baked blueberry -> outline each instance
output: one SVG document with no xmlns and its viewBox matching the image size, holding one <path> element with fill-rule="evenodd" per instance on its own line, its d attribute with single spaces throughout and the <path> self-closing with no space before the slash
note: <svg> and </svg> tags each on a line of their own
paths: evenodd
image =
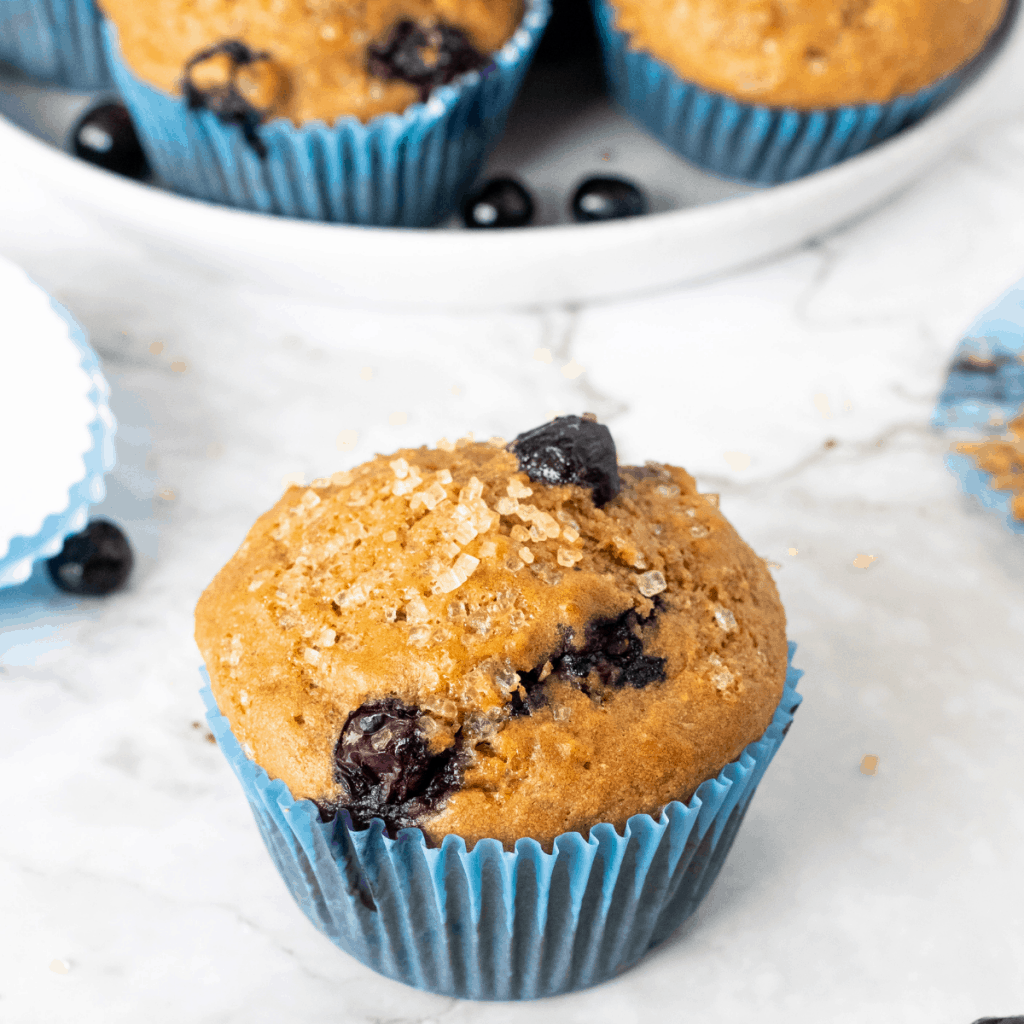
<svg viewBox="0 0 1024 1024">
<path fill-rule="evenodd" d="M 564 675 L 586 680 L 593 672 L 602 685 L 618 688 L 627 686 L 638 689 L 665 678 L 665 659 L 644 654 L 643 646 L 643 627 L 651 623 L 654 614 L 642 622 L 635 610 L 630 609 L 614 619 L 597 620 L 588 626 L 583 647 L 578 650 L 568 650 L 560 660 L 560 669 Z"/>
<path fill-rule="evenodd" d="M 563 630 L 561 645 L 546 660 L 543 666 L 519 675 L 520 690 L 513 694 L 509 704 L 511 715 L 518 716 L 530 714 L 549 703 L 544 688 L 545 680 L 567 680 L 585 693 L 590 694 L 601 687 L 641 689 L 650 684 L 665 679 L 666 658 L 644 654 L 644 630 L 653 624 L 658 606 L 646 619 L 642 621 L 635 610 L 628 609 L 617 617 L 595 620 L 588 625 L 581 645 L 574 647 L 572 630 Z"/>
<path fill-rule="evenodd" d="M 123 587 L 131 572 L 134 560 L 131 547 L 123 532 L 114 524 L 102 519 L 95 519 L 90 522 L 84 531 L 66 538 L 61 552 L 47 562 L 48 571 L 56 586 L 69 593 L 86 596 L 105 596 Z"/>
<path fill-rule="evenodd" d="M 121 103 L 105 103 L 89 109 L 77 123 L 72 132 L 72 147 L 76 156 L 104 169 L 135 179 L 143 179 L 149 175 L 148 162 L 127 109 Z"/>
<path fill-rule="evenodd" d="M 647 212 L 647 202 L 643 193 L 633 184 L 623 179 L 608 177 L 594 177 L 583 182 L 577 189 L 572 199 L 571 210 L 574 220 L 581 222 L 604 221 L 642 215 Z"/>
<path fill-rule="evenodd" d="M 556 418 L 542 426 L 518 435 L 509 446 L 509 451 L 516 455 L 520 469 L 535 481 L 551 485 L 576 484 L 591 489 L 595 506 L 603 506 L 619 492 L 621 485 L 618 472 L 615 444 L 608 428 L 589 416 L 581 417 L 570 415 Z"/>
<path fill-rule="evenodd" d="M 432 89 L 450 82 L 459 75 L 483 67 L 489 59 L 479 52 L 460 29 L 442 24 L 424 26 L 406 18 L 396 24 L 383 42 L 370 44 L 367 51 L 369 72 L 373 75 L 384 80 L 399 79 L 419 88 L 421 101 L 425 101 Z"/>
<path fill-rule="evenodd" d="M 190 109 L 208 109 L 224 124 L 239 126 L 246 140 L 262 159 L 267 153 L 266 147 L 258 133 L 258 126 L 271 115 L 284 96 L 286 89 L 286 80 L 268 52 L 253 50 L 239 40 L 225 40 L 193 55 L 185 64 L 182 82 L 183 93 Z"/>
<path fill-rule="evenodd" d="M 522 184 L 512 178 L 496 178 L 485 182 L 483 186 L 466 199 L 462 208 L 463 220 L 467 228 L 511 228 L 527 226 L 534 216 L 534 204 L 530 194 Z"/>
<path fill-rule="evenodd" d="M 336 774 L 345 785 L 349 798 L 345 805 L 357 827 L 366 827 L 374 816 L 382 818 L 391 830 L 413 826 L 419 817 L 436 807 L 459 783 L 456 744 L 440 752 L 432 752 L 421 728 L 421 711 L 397 699 L 389 698 L 363 704 L 349 715 L 335 749 Z"/>
</svg>

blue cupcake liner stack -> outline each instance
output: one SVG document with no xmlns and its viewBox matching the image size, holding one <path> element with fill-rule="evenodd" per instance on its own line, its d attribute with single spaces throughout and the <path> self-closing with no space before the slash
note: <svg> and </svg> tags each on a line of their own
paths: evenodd
<svg viewBox="0 0 1024 1024">
<path fill-rule="evenodd" d="M 513 853 L 491 838 L 479 841 L 470 852 L 460 837 L 447 836 L 439 848 L 429 848 L 420 829 L 403 829 L 391 840 L 379 819 L 357 832 L 345 810 L 331 823 L 322 823 L 317 807 L 309 800 L 295 801 L 282 781 L 270 781 L 265 771 L 245 756 L 207 685 L 202 690 L 210 729 L 244 789 L 265 844 L 288 888 L 310 921 L 339 947 L 379 973 L 421 989 L 462 998 L 497 1000 L 532 999 L 585 988 L 614 977 L 667 937 L 694 912 L 716 878 L 760 780 L 788 730 L 801 699 L 795 688 L 802 673 L 792 668 L 793 643 L 783 696 L 767 731 L 716 777 L 703 783 L 688 803 L 671 802 L 657 820 L 649 815 L 633 815 L 621 836 L 608 822 L 594 826 L 588 839 L 575 832 L 559 835 L 548 854 L 533 839 L 519 839 Z"/>
<path fill-rule="evenodd" d="M 115 28 L 108 22 L 104 27 L 109 59 L 117 85 L 131 112 L 147 155 L 160 178 L 174 189 L 193 197 L 269 214 L 362 225 L 429 227 L 451 214 L 473 182 L 502 129 L 550 13 L 550 0 L 528 0 L 525 17 L 509 42 L 494 56 L 491 64 L 434 90 L 426 102 L 413 104 L 404 113 L 381 115 L 365 125 L 354 117 L 341 118 L 332 126 L 316 121 L 300 127 L 281 117 L 258 128 L 267 155 L 260 157 L 237 126 L 225 126 L 210 111 L 189 109 L 183 98 L 170 96 L 142 82 L 128 69 L 121 56 Z"/>
<path fill-rule="evenodd" d="M 84 91 L 108 88 L 112 81 L 107 68 L 101 33 L 101 18 L 92 0 L 0 0 L 0 61 L 11 65 L 25 74 L 51 84 Z"/>
<path fill-rule="evenodd" d="M 116 432 L 116 422 L 108 404 L 109 387 L 102 373 L 98 357 L 89 345 L 83 332 L 65 308 L 50 299 L 51 308 L 67 323 L 70 337 L 80 352 L 81 365 L 92 381 L 88 396 L 97 414 L 89 426 L 92 444 L 83 457 L 85 472 L 82 478 L 70 487 L 67 506 L 61 511 L 47 516 L 38 532 L 30 537 L 16 537 L 11 540 L 7 553 L 0 561 L 0 588 L 24 583 L 31 575 L 33 564 L 39 559 L 52 557 L 60 552 L 66 537 L 86 527 L 90 507 L 102 501 L 107 493 L 103 476 L 113 468 L 115 461 L 114 437 Z"/>
<path fill-rule="evenodd" d="M 957 90 L 977 61 L 916 93 L 882 104 L 853 105 L 806 111 L 743 103 L 680 78 L 668 65 L 646 53 L 631 48 L 630 37 L 615 27 L 615 12 L 607 0 L 592 0 L 609 92 L 618 105 L 668 147 L 690 161 L 721 176 L 766 185 L 787 182 L 839 163 L 865 150 L 918 121 Z"/>
</svg>

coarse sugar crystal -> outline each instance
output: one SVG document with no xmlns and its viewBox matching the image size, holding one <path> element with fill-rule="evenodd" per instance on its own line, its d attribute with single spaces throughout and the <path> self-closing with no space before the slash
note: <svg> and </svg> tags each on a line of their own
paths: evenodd
<svg viewBox="0 0 1024 1024">
<path fill-rule="evenodd" d="M 667 584 L 662 573 L 656 570 L 652 570 L 644 573 L 637 578 L 638 589 L 644 597 L 652 597 L 666 590 Z"/>
</svg>

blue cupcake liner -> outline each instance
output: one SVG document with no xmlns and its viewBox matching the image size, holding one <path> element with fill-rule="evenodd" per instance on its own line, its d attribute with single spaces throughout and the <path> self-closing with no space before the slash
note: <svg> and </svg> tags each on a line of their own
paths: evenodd
<svg viewBox="0 0 1024 1024">
<path fill-rule="evenodd" d="M 0 60 L 33 77 L 54 84 L 85 91 L 109 88 L 112 82 L 107 66 L 101 35 L 101 18 L 92 0 L 0 0 Z"/>
<path fill-rule="evenodd" d="M 480 840 L 470 852 L 461 838 L 447 835 L 439 848 L 429 848 L 420 829 L 403 829 L 391 840 L 378 818 L 365 830 L 354 830 L 346 810 L 325 824 L 311 800 L 294 801 L 283 781 L 271 781 L 266 772 L 244 754 L 206 683 L 202 690 L 209 726 L 245 792 L 265 844 L 289 890 L 311 922 L 340 948 L 383 975 L 425 990 L 461 998 L 503 1000 L 538 998 L 589 987 L 616 976 L 671 934 L 694 911 L 715 880 L 761 778 L 789 728 L 802 697 L 795 690 L 802 673 L 791 666 L 795 644 L 791 644 L 784 692 L 768 730 L 715 778 L 702 783 L 688 803 L 670 802 L 658 819 L 643 813 L 630 818 L 621 836 L 608 822 L 593 826 L 588 840 L 575 831 L 559 835 L 547 854 L 534 839 L 519 839 L 511 853 L 494 839 Z"/>
<path fill-rule="evenodd" d="M 743 103 L 680 78 L 668 65 L 646 53 L 631 48 L 629 36 L 615 27 L 615 12 L 606 0 L 592 0 L 609 92 L 617 104 L 667 146 L 690 161 L 721 176 L 767 185 L 790 181 L 841 162 L 908 127 L 949 97 L 977 65 L 977 60 L 919 92 L 882 104 L 852 105 L 808 111 Z"/>
<path fill-rule="evenodd" d="M 952 437 L 977 442 L 985 439 L 1024 412 L 1024 283 L 1019 281 L 991 305 L 982 311 L 957 345 L 946 381 L 931 420 L 933 428 L 946 432 Z M 974 498 L 985 508 L 997 513 L 1011 532 L 1024 533 L 1024 525 L 1011 512 L 1011 492 L 992 490 L 993 475 L 979 468 L 971 456 L 951 449 L 945 456 L 946 465 L 958 481 L 964 493 Z"/>
<path fill-rule="evenodd" d="M 1024 281 L 1020 281 L 981 313 L 958 344 L 932 420 L 934 428 L 990 434 L 993 428 L 1012 420 L 1024 409 Z"/>
<path fill-rule="evenodd" d="M 66 309 L 51 299 L 50 304 L 54 310 L 67 324 L 70 338 L 80 353 L 80 363 L 92 382 L 87 398 L 95 407 L 97 414 L 89 426 L 92 444 L 83 456 L 85 475 L 70 487 L 67 506 L 61 511 L 47 516 L 38 532 L 30 537 L 19 536 L 12 539 L 6 554 L 0 561 L 0 588 L 24 583 L 31 574 L 34 562 L 42 558 L 49 558 L 60 552 L 66 537 L 83 529 L 87 523 L 89 508 L 103 500 L 106 494 L 104 475 L 113 468 L 115 461 L 114 436 L 116 432 L 116 422 L 108 404 L 109 387 L 103 375 L 98 358 L 88 343 L 85 335 Z"/>
<path fill-rule="evenodd" d="M 113 24 L 104 24 L 108 56 L 118 88 L 131 112 L 142 143 L 157 174 L 167 184 L 185 195 L 259 212 L 308 219 L 366 225 L 429 227 L 451 214 L 476 177 L 501 131 L 549 16 L 551 0 L 528 0 L 523 20 L 508 43 L 494 55 L 490 65 L 434 90 L 426 102 L 413 104 L 403 114 L 385 114 L 366 124 L 349 115 L 330 126 L 317 120 L 298 128 L 282 117 L 258 127 L 267 154 L 261 159 L 236 126 L 226 126 L 207 110 L 189 110 L 187 104 L 140 81 L 123 62 Z"/>
<path fill-rule="evenodd" d="M 945 457 L 946 466 L 958 481 L 964 493 L 976 499 L 983 507 L 996 513 L 1002 518 L 1007 529 L 1014 533 L 1024 534 L 1024 522 L 1013 515 L 1011 508 L 1012 492 L 993 490 L 991 484 L 993 476 L 979 468 L 971 456 L 951 450 Z"/>
</svg>

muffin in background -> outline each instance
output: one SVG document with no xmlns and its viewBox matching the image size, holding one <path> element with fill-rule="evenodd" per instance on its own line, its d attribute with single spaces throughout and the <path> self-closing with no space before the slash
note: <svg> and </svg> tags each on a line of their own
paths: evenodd
<svg viewBox="0 0 1024 1024">
<path fill-rule="evenodd" d="M 514 440 L 404 450 L 288 493 L 259 522 L 198 602 L 195 634 L 210 676 L 210 725 L 240 779 L 277 866 L 308 917 L 338 944 L 382 973 L 431 990 L 473 998 L 527 998 L 592 985 L 629 965 L 691 913 L 714 880 L 754 790 L 793 716 L 797 675 L 789 671 L 784 614 L 769 572 L 684 471 L 670 466 L 618 467 L 610 432 L 592 420 L 564 416 Z"/>
<path fill-rule="evenodd" d="M 790 180 L 848 158 L 918 120 L 952 92 L 998 30 L 1008 12 L 1008 0 L 893 0 L 884 4 L 861 0 L 841 4 L 817 0 L 795 6 L 724 0 L 592 0 L 613 98 L 630 114 L 681 155 L 724 176 L 770 184 Z"/>
<path fill-rule="evenodd" d="M 101 34 L 101 19 L 93 0 L 0 0 L 0 60 L 27 75 L 46 83 L 84 91 L 108 88 L 112 80 L 107 69 Z"/>
<path fill-rule="evenodd" d="M 113 72 L 153 165 L 164 181 L 188 195 L 268 213 L 360 224 L 430 226 L 454 210 L 500 132 L 548 16 L 548 0 L 404 0 L 400 3 L 374 2 L 355 8 L 332 2 L 312 8 L 299 0 L 281 0 L 272 10 L 258 0 L 217 0 L 197 12 L 186 0 L 140 5 L 128 0 L 105 0 L 107 46 Z"/>
</svg>

